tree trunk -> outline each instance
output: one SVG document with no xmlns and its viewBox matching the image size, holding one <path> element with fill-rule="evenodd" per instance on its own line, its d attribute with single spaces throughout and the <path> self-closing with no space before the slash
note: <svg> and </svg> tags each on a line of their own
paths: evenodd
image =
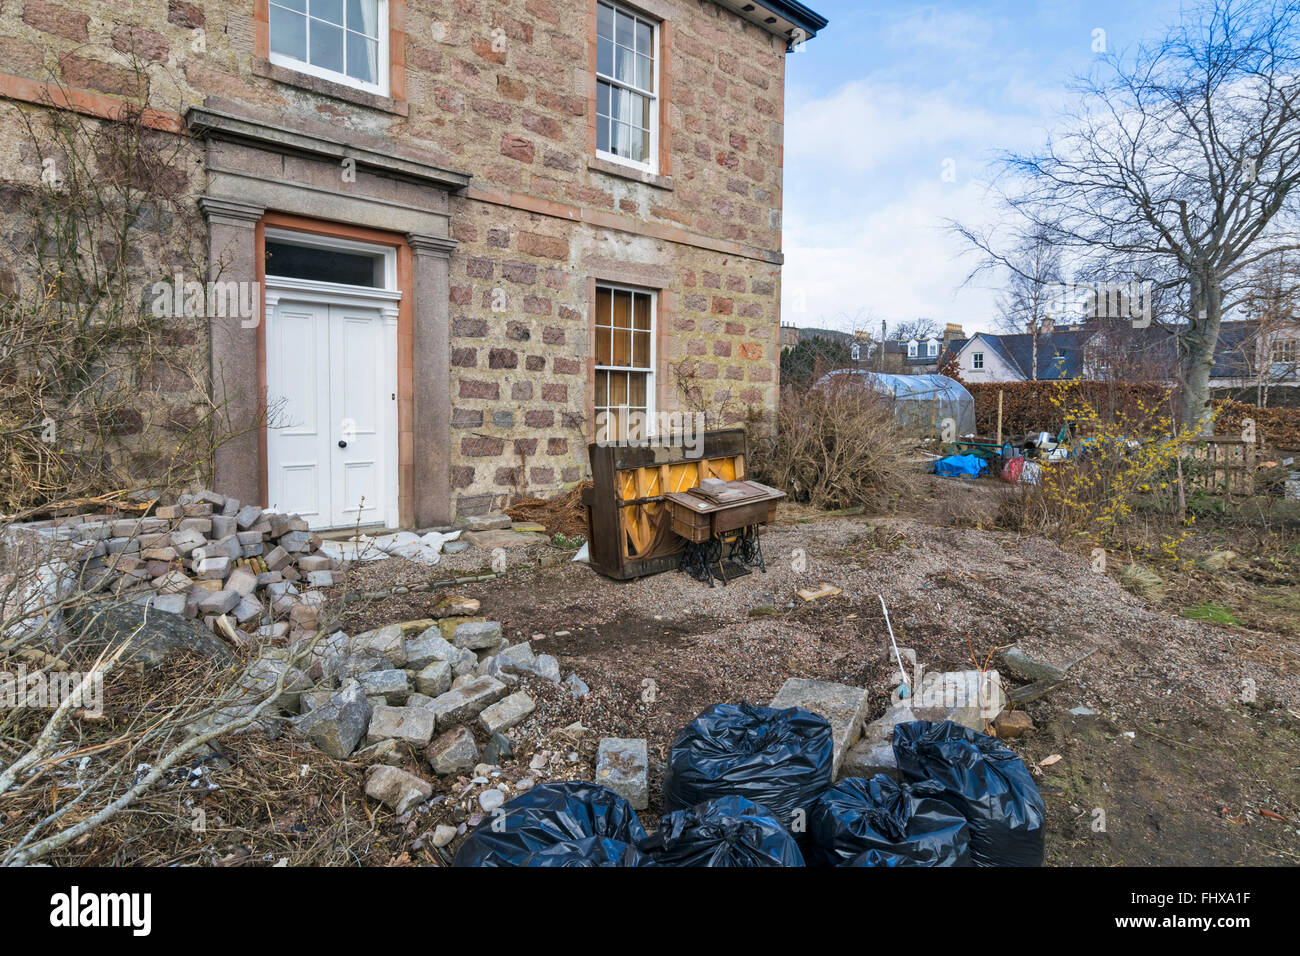
<svg viewBox="0 0 1300 956">
<path fill-rule="evenodd" d="M 1213 435 L 1213 423 L 1210 417 L 1210 382 L 1221 319 L 1221 291 L 1217 279 L 1212 275 L 1192 273 L 1191 278 L 1192 323 L 1184 342 L 1186 349 L 1186 377 L 1181 400 L 1182 404 L 1181 412 L 1183 425 L 1194 430 L 1198 435 Z"/>
</svg>

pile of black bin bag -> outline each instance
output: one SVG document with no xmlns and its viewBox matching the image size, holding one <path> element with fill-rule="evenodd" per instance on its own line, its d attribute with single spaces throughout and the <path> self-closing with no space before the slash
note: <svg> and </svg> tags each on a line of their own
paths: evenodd
<svg viewBox="0 0 1300 956">
<path fill-rule="evenodd" d="M 587 867 L 692 866 L 725 867 L 858 866 L 1040 866 L 1044 856 L 1044 803 L 1023 761 L 998 740 L 954 723 L 913 722 L 896 726 L 892 743 L 903 782 L 882 774 L 871 779 L 847 778 L 832 786 L 834 745 L 827 720 L 802 708 L 777 709 L 741 703 L 711 706 L 676 735 L 663 780 L 665 813 L 654 833 L 647 835 L 630 804 L 608 788 L 587 782 L 545 783 L 516 797 L 474 829 L 455 856 L 455 866 L 564 866 Z"/>
</svg>

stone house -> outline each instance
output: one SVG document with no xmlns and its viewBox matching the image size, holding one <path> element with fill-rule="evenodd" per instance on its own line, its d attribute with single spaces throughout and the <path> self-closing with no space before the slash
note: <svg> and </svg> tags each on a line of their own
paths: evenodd
<svg viewBox="0 0 1300 956">
<path fill-rule="evenodd" d="M 108 121 L 119 115 L 132 62 L 143 62 L 155 98 L 149 125 L 183 141 L 193 155 L 187 193 L 204 215 L 209 274 L 189 278 L 257 286 L 254 317 L 208 315 L 204 352 L 211 399 L 238 421 L 273 419 L 218 448 L 215 486 L 242 500 L 299 512 L 317 529 L 368 524 L 423 528 L 499 507 L 511 496 L 552 494 L 583 477 L 597 420 L 625 430 L 629 412 L 686 411 L 703 403 L 738 421 L 749 407 L 773 408 L 778 387 L 785 56 L 826 26 L 826 20 L 794 0 L 87 0 L 14 0 L 0 7 L 0 96 L 29 110 L 53 103 Z"/>
</svg>

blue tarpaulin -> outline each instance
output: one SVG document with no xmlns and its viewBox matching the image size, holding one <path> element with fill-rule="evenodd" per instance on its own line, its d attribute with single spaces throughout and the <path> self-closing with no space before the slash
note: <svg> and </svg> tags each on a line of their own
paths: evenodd
<svg viewBox="0 0 1300 956">
<path fill-rule="evenodd" d="M 975 455 L 961 455 L 943 458 L 936 462 L 935 474 L 941 476 L 975 478 L 979 477 L 987 467 L 985 460 Z"/>
</svg>

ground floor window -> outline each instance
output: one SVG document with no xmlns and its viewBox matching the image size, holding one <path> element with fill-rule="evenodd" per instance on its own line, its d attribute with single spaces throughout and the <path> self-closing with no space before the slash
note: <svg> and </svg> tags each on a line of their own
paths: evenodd
<svg viewBox="0 0 1300 956">
<path fill-rule="evenodd" d="M 619 441 L 644 439 L 653 433 L 654 397 L 654 336 L 656 316 L 656 298 L 653 292 L 598 283 L 596 290 L 594 331 L 595 335 L 594 411 L 597 441 Z"/>
</svg>

